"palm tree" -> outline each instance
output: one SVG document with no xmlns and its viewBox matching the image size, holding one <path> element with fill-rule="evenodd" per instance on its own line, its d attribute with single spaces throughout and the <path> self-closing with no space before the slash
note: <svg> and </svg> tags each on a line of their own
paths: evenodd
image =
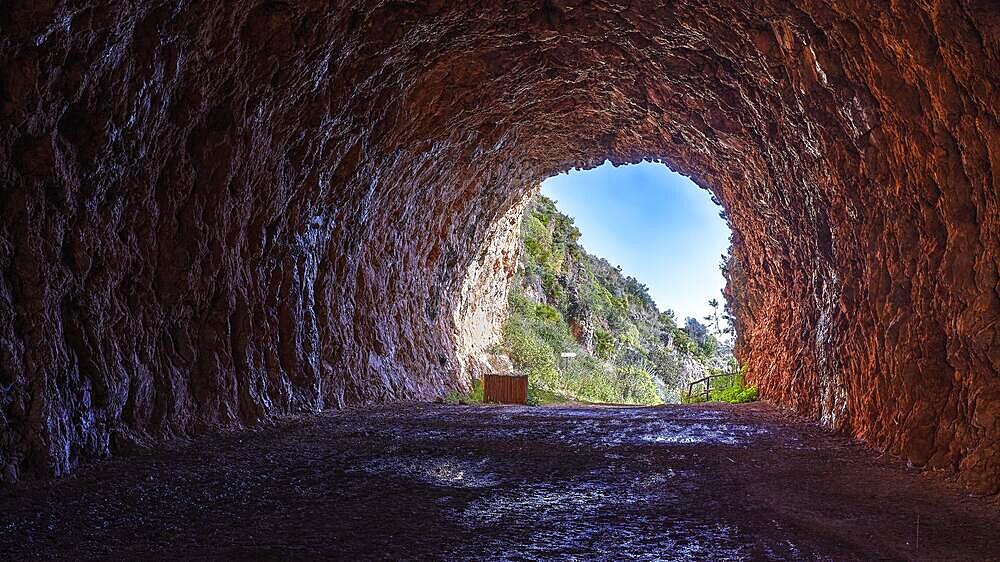
<svg viewBox="0 0 1000 562">
<path fill-rule="evenodd" d="M 715 330 L 715 335 L 718 336 L 722 333 L 719 319 L 718 308 L 720 303 L 717 299 L 713 298 L 708 301 L 709 306 L 713 308 L 713 313 L 709 316 L 704 317 L 707 321 L 714 322 Z"/>
</svg>

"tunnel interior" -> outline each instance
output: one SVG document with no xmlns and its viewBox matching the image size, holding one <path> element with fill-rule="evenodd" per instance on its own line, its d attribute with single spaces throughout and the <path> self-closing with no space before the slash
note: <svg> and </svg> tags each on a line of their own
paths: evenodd
<svg viewBox="0 0 1000 562">
<path fill-rule="evenodd" d="M 513 249 L 519 206 L 543 178 L 573 168 L 659 160 L 715 194 L 734 230 L 727 293 L 739 327 L 738 354 L 764 399 L 923 465 L 954 472 L 979 493 L 1000 491 L 1000 314 L 997 174 L 1000 160 L 996 75 L 1000 18 L 989 1 L 884 2 L 787 0 L 649 3 L 576 0 L 497 2 L 291 2 L 145 4 L 17 1 L 1 14 L 3 67 L 0 76 L 0 173 L 6 186 L 0 202 L 0 463 L 4 480 L 68 474 L 81 463 L 174 437 L 251 424 L 275 415 L 409 399 L 429 400 L 469 383 L 495 333 L 516 259 Z"/>
</svg>

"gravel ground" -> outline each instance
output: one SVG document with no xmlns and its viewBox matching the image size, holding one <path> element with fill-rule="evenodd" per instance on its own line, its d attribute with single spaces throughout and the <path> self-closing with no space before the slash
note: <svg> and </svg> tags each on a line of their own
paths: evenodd
<svg viewBox="0 0 1000 562">
<path fill-rule="evenodd" d="M 579 406 L 538 407 L 460 406 L 410 403 L 292 418 L 252 430 L 207 436 L 91 466 L 62 480 L 26 482 L 0 491 L 0 559 L 158 559 L 685 560 L 1000 560 L 1000 503 L 994 498 L 973 498 L 939 474 L 922 473 L 762 404 L 641 407 Z"/>
</svg>

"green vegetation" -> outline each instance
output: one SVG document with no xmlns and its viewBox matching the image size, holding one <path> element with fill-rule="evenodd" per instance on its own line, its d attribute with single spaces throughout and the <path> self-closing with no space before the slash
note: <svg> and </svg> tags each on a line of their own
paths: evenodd
<svg viewBox="0 0 1000 562">
<path fill-rule="evenodd" d="M 463 405 L 474 404 L 483 404 L 484 388 L 483 381 L 475 378 L 472 382 L 473 387 L 469 392 L 464 394 L 454 391 L 448 394 L 444 399 L 446 403 L 454 405 L 463 404 Z"/>
<path fill-rule="evenodd" d="M 746 367 L 735 369 L 735 364 L 729 374 L 712 378 L 710 383 L 708 402 L 746 403 L 756 401 L 758 397 L 757 387 L 746 384 L 745 379 Z M 704 391 L 696 391 L 689 395 L 685 392 L 681 396 L 682 402 L 687 404 L 705 402 Z"/>
<path fill-rule="evenodd" d="M 652 404 L 680 400 L 680 388 L 689 381 L 723 368 L 730 360 L 732 351 L 718 340 L 722 333 L 717 313 L 718 301 L 713 305 L 714 332 L 693 318 L 686 319 L 683 327 L 679 327 L 672 311 L 660 312 L 649 294 L 647 287 L 605 260 L 588 254 L 578 242 L 580 235 L 571 218 L 558 211 L 553 201 L 539 194 L 529 204 L 522 219 L 522 262 L 510 296 L 510 315 L 504 324 L 501 349 L 529 378 L 529 403 L 548 403 L 570 400 L 604 403 Z M 559 354 L 576 354 L 565 358 Z"/>
<path fill-rule="evenodd" d="M 576 342 L 561 312 L 551 306 L 530 301 L 515 287 L 510 296 L 511 314 L 504 327 L 503 338 L 505 349 L 517 368 L 526 372 L 529 377 L 529 396 L 542 404 L 569 399 L 607 403 L 655 404 L 659 402 L 654 381 L 649 373 L 633 366 L 614 367 L 589 354 Z M 573 352 L 579 354 L 570 362 L 557 367 L 556 358 L 560 352 Z"/>
<path fill-rule="evenodd" d="M 560 394 L 535 387 L 529 387 L 528 391 L 527 404 L 533 406 L 555 404 L 565 403 L 569 401 L 567 397 Z"/>
</svg>

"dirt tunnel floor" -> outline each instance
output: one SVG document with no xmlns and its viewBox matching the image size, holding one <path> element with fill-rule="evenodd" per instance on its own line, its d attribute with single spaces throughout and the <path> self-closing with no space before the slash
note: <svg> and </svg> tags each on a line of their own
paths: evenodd
<svg viewBox="0 0 1000 562">
<path fill-rule="evenodd" d="M 264 429 L 208 437 L 164 450 L 140 453 L 88 468 L 65 480 L 24 483 L 0 495 L 0 551 L 5 559 L 153 558 L 186 559 L 210 558 L 483 559 L 549 560 L 554 559 L 721 559 L 730 560 L 787 559 L 1000 559 L 1000 507 L 995 499 L 972 498 L 940 477 L 922 474 L 762 405 L 737 406 L 595 407 L 468 407 L 408 404 L 295 418 Z"/>
</svg>

